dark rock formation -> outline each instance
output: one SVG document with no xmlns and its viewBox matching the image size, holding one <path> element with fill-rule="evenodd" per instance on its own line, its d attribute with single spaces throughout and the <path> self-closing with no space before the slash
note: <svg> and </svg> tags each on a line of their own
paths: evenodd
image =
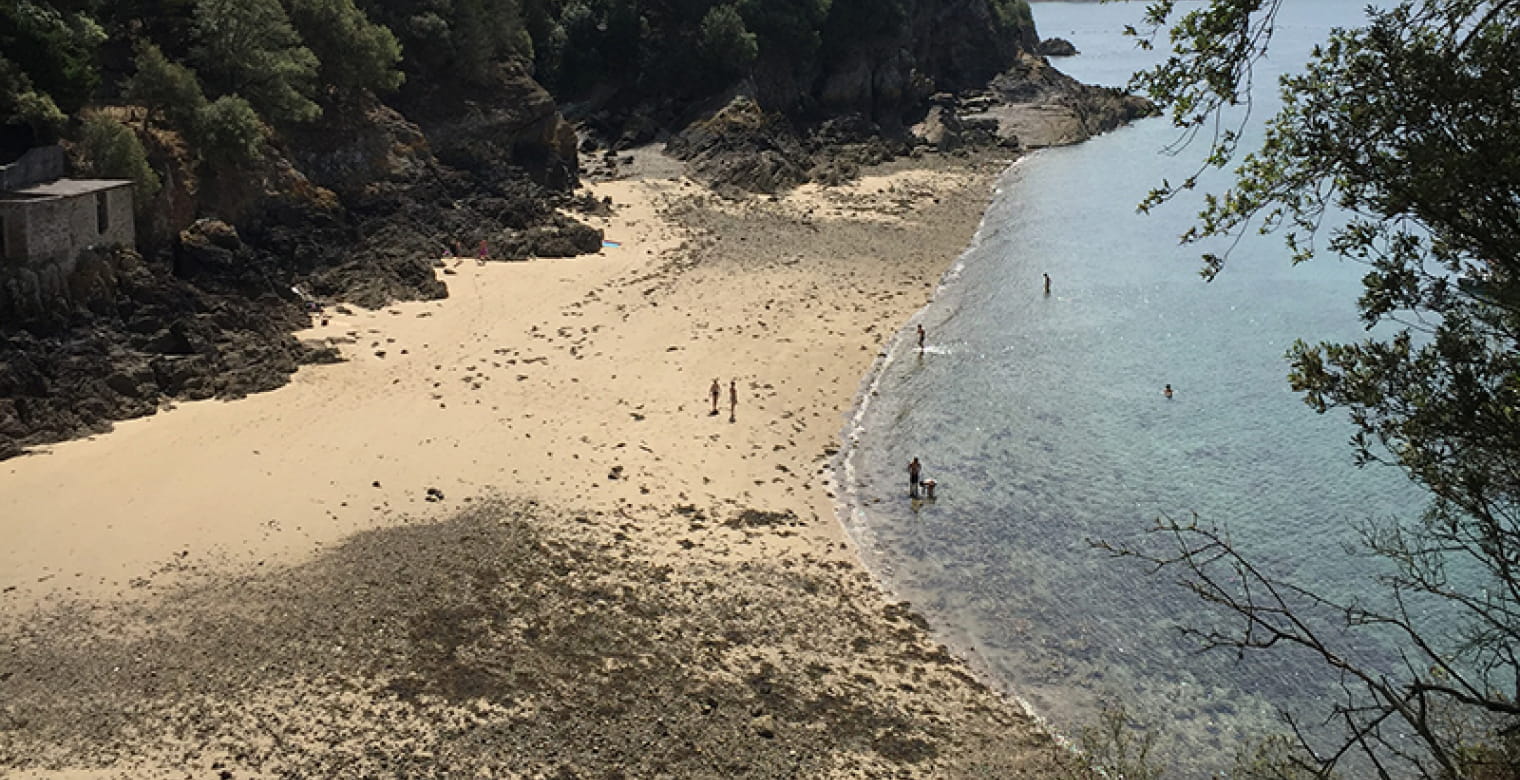
<svg viewBox="0 0 1520 780">
<path fill-rule="evenodd" d="M 774 192 L 806 181 L 811 158 L 795 127 L 782 115 L 764 112 L 756 102 L 740 95 L 710 118 L 695 122 L 667 145 L 667 153 L 688 162 L 689 169 L 697 176 L 716 185 L 731 186 L 753 192 Z"/>
<path fill-rule="evenodd" d="M 90 280 L 64 308 L 53 309 L 46 318 L 8 323 L 0 333 L 0 458 L 17 454 L 23 445 L 48 442 L 107 430 L 112 421 L 151 414 L 167 399 L 233 398 L 282 386 L 300 363 L 332 357 L 297 342 L 289 333 L 309 322 L 292 296 L 208 293 L 174 274 L 169 264 L 146 262 L 132 250 L 116 250 L 86 256 L 79 264 Z M 225 223 L 204 222 L 189 232 L 190 255 L 198 262 L 217 263 L 248 252 Z"/>
<path fill-rule="evenodd" d="M 1071 42 L 1062 38 L 1057 37 L 1041 40 L 1036 53 L 1048 57 L 1059 57 L 1074 56 L 1080 53 Z"/>
<path fill-rule="evenodd" d="M 546 93 L 523 74 L 505 74 L 489 91 L 478 87 L 469 98 L 439 90 L 419 98 L 430 109 L 428 131 L 385 105 L 334 106 L 322 124 L 296 129 L 252 167 L 195 180 L 181 157 L 159 163 L 178 174 L 152 204 L 173 208 L 152 216 L 144 258 L 129 250 L 84 257 L 64 285 L 67 295 L 24 310 L 4 307 L 0 328 L 0 458 L 16 454 L 21 447 L 106 430 L 112 421 L 153 413 L 165 400 L 233 397 L 280 387 L 300 363 L 337 359 L 334 349 L 300 344 L 289 334 L 310 323 L 295 286 L 320 298 L 377 307 L 396 299 L 443 298 L 448 292 L 433 270 L 433 261 L 454 248 L 488 241 L 494 256 L 565 256 L 599 251 L 602 233 L 558 213 L 576 176 L 575 138 Z M 151 149 L 174 148 L 175 138 L 160 133 Z"/>
<path fill-rule="evenodd" d="M 1025 55 L 989 84 L 989 92 L 994 101 L 979 117 L 998 121 L 998 135 L 1005 137 L 1018 137 L 1027 148 L 1072 144 L 1114 129 L 1126 122 L 1156 113 L 1153 104 L 1145 98 L 1128 94 L 1119 89 L 1085 85 L 1053 68 L 1044 57 Z"/>
<path fill-rule="evenodd" d="M 526 73 L 515 67 L 503 67 L 486 86 L 477 86 L 460 83 L 432 83 L 428 89 L 409 91 L 400 109 L 419 124 L 439 162 L 461 170 L 486 171 L 509 165 L 525 170 L 532 180 L 553 190 L 566 190 L 575 184 L 578 174 L 577 139 L 573 128 L 563 119 L 553 97 Z"/>
</svg>

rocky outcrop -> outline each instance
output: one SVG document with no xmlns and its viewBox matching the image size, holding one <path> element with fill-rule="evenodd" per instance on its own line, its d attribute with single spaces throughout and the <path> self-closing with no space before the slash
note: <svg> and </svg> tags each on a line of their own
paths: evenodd
<svg viewBox="0 0 1520 780">
<path fill-rule="evenodd" d="M 132 250 L 115 250 L 80 258 L 75 297 L 64 310 L 53 310 L 47 320 L 11 323 L 0 333 L 0 458 L 16 455 L 25 446 L 104 431 L 116 420 L 152 414 L 168 399 L 230 398 L 280 387 L 302 362 L 323 357 L 289 335 L 310 322 L 293 299 L 270 293 L 256 297 L 211 294 L 175 275 L 171 266 L 147 262 Z M 226 225 L 204 224 L 195 233 L 197 262 L 217 263 L 238 257 L 244 250 Z"/>
<path fill-rule="evenodd" d="M 694 123 L 667 144 L 666 153 L 686 161 L 690 170 L 700 178 L 719 186 L 732 186 L 755 192 L 773 192 L 805 182 L 812 158 L 794 126 L 782 115 L 766 112 L 752 99 L 740 95 L 711 117 Z"/>
<path fill-rule="evenodd" d="M 290 154 L 293 162 L 314 185 L 331 191 L 344 201 L 363 197 L 368 189 L 378 183 L 414 183 L 427 176 L 434 162 L 430 140 L 418 125 L 408 120 L 394 109 L 378 103 L 342 111 L 330 111 L 328 120 L 320 124 L 301 127 L 291 131 Z"/>
<path fill-rule="evenodd" d="M 573 127 L 566 122 L 551 95 L 519 67 L 502 67 L 486 85 L 436 84 L 426 90 L 410 92 L 399 108 L 420 125 L 439 161 L 454 168 L 473 171 L 488 171 L 509 165 L 523 169 L 536 182 L 555 191 L 573 187 L 578 177 L 577 139 Z"/>
<path fill-rule="evenodd" d="M 711 116 L 693 123 L 667 143 L 666 152 L 687 163 L 689 173 L 716 187 L 770 193 L 808 181 L 834 183 L 852 177 L 860 165 L 875 163 L 910 151 L 919 145 L 947 153 L 963 147 L 996 145 L 1015 150 L 1076 143 L 1155 112 L 1149 101 L 1119 90 L 1085 85 L 1054 69 L 1044 57 L 1024 54 L 982 88 L 961 93 L 937 93 L 929 98 L 921 119 L 897 134 L 890 134 L 861 114 L 844 115 L 812 127 L 804 127 L 782 115 L 764 110 L 757 102 L 741 94 Z"/>
<path fill-rule="evenodd" d="M 1033 51 L 1039 40 L 1032 23 L 1004 18 L 992 0 L 909 0 L 903 4 L 905 19 L 880 33 L 821 54 L 813 63 L 761 61 L 755 71 L 753 96 L 763 109 L 805 119 L 856 114 L 880 126 L 889 134 L 900 131 L 911 115 L 921 113 L 924 100 L 936 92 L 954 92 L 981 87 L 1023 52 Z"/>
<path fill-rule="evenodd" d="M 1062 38 L 1056 37 L 1042 40 L 1037 49 L 1037 53 L 1046 57 L 1064 57 L 1076 55 L 1080 53 L 1072 42 Z"/>
<path fill-rule="evenodd" d="M 1032 148 L 1073 144 L 1114 129 L 1129 121 L 1154 114 L 1156 109 L 1150 101 L 1118 89 L 1085 85 L 1057 70 L 1043 57 L 1023 55 L 1009 69 L 992 80 L 978 110 L 967 114 L 967 118 L 991 120 L 998 124 L 997 134 L 1003 138 L 1017 138 L 1022 147 Z"/>
</svg>

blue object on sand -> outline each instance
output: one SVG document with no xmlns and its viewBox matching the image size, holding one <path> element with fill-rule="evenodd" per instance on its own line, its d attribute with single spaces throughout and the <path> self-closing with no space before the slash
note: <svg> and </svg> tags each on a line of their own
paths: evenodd
<svg viewBox="0 0 1520 780">
<path fill-rule="evenodd" d="M 602 247 L 620 247 L 621 245 L 619 242 L 607 240 L 602 240 Z"/>
</svg>

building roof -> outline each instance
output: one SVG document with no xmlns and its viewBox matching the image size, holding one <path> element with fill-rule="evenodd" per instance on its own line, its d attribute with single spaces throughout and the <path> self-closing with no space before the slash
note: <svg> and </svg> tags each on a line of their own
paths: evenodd
<svg viewBox="0 0 1520 780">
<path fill-rule="evenodd" d="M 30 200 L 78 196 L 133 185 L 132 180 L 114 179 L 75 179 L 63 178 L 52 181 L 33 185 L 12 191 L 0 192 L 0 200 Z"/>
</svg>

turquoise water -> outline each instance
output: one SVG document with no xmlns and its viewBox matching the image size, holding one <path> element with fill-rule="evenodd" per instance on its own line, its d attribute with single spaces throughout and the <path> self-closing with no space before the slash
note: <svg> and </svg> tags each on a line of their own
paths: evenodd
<svg viewBox="0 0 1520 780">
<path fill-rule="evenodd" d="M 844 464 L 852 528 L 871 567 L 1033 708 L 1069 734 L 1092 721 L 1101 701 L 1122 701 L 1139 719 L 1161 727 L 1162 750 L 1177 777 L 1227 768 L 1237 749 L 1278 727 L 1277 708 L 1298 710 L 1325 696 L 1330 682 L 1287 652 L 1239 659 L 1228 653 L 1199 654 L 1177 626 L 1209 621 L 1200 603 L 1170 581 L 1092 549 L 1088 540 L 1135 541 L 1161 514 L 1185 519 L 1190 513 L 1227 526 L 1237 542 L 1276 574 L 1343 595 L 1364 584 L 1366 560 L 1347 561 L 1342 549 L 1365 519 L 1411 515 L 1424 500 L 1396 469 L 1353 467 L 1345 417 L 1314 414 L 1287 385 L 1285 351 L 1295 340 L 1353 340 L 1364 336 L 1354 305 L 1365 268 L 1330 257 L 1292 268 L 1278 238 L 1249 236 L 1235 248 L 1228 268 L 1211 284 L 1198 277 L 1200 248 L 1177 245 L 1197 208 L 1175 204 L 1146 217 L 1133 208 L 1163 177 L 1179 180 L 1192 172 L 1201 147 L 1173 156 L 1163 153 L 1177 132 L 1157 118 L 1074 147 L 1039 151 L 1006 172 L 977 239 L 931 303 L 902 333 L 924 324 L 930 348 L 918 355 L 915 338 L 899 336 L 863 394 Z M 1041 35 L 1070 38 L 1084 54 L 1057 64 L 1085 81 L 1119 85 L 1148 58 L 1118 32 L 1140 16 L 1137 4 L 1040 3 L 1034 8 Z M 1297 66 L 1330 27 L 1359 21 L 1358 2 L 1298 4 L 1278 27 L 1273 58 L 1257 68 L 1258 118 L 1269 116 L 1276 72 Z M 906 462 L 916 455 L 940 485 L 938 500 L 915 505 L 906 499 Z M 1052 276 L 1052 295 L 1042 294 L 1041 273 Z"/>
</svg>

